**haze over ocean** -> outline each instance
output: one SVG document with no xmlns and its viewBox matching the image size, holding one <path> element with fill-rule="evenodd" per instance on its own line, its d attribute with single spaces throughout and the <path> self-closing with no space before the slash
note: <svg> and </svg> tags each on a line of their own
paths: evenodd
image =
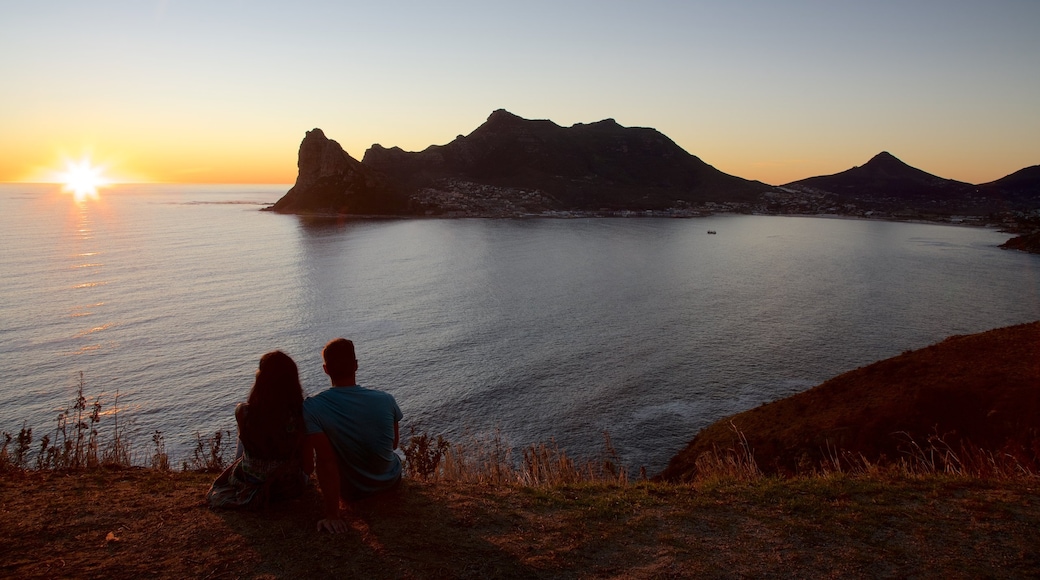
<svg viewBox="0 0 1040 580">
<path fill-rule="evenodd" d="M 330 338 L 344 335 L 357 341 L 361 383 L 393 392 L 405 413 L 404 434 L 412 425 L 453 438 L 499 430 L 515 447 L 554 438 L 573 455 L 591 457 L 602 450 L 602 432 L 608 431 L 627 465 L 656 472 L 702 427 L 725 416 L 808 388 L 842 372 L 959 334 L 1040 319 L 1040 256 L 997 249 L 1010 235 L 983 228 L 814 218 L 723 216 L 696 219 L 314 220 L 257 211 L 283 194 L 288 186 L 123 185 L 77 204 L 57 186 L 0 184 L 0 311 L 0 430 L 16 431 L 25 423 L 39 435 L 53 431 L 58 410 L 72 404 L 79 371 L 84 372 L 88 396 L 100 395 L 109 409 L 117 390 L 139 452 L 146 451 L 153 431 L 162 430 L 176 463 L 188 453 L 195 433 L 234 428 L 233 405 L 246 397 L 260 354 L 280 348 L 297 360 L 307 392 L 325 388 L 318 349 Z"/>
</svg>

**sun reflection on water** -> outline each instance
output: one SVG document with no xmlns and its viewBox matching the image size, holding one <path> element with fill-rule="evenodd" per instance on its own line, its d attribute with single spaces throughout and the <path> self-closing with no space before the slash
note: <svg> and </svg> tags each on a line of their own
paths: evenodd
<svg viewBox="0 0 1040 580">
<path fill-rule="evenodd" d="M 74 302 L 65 316 L 77 322 L 66 337 L 71 343 L 64 355 L 75 357 L 91 357 L 114 348 L 114 343 L 108 338 L 114 323 L 104 319 L 105 289 L 111 281 L 106 275 L 107 252 L 104 246 L 104 223 L 110 222 L 109 207 L 98 195 L 98 188 L 108 183 L 101 175 L 101 170 L 85 160 L 77 164 L 69 164 L 69 171 L 61 175 L 62 193 L 72 193 L 71 197 L 62 195 L 68 204 L 68 221 L 65 228 L 66 247 L 62 250 L 64 266 L 71 272 L 65 291 L 75 293 L 75 298 L 68 296 Z M 102 314 L 102 320 L 96 320 L 98 314 Z"/>
</svg>

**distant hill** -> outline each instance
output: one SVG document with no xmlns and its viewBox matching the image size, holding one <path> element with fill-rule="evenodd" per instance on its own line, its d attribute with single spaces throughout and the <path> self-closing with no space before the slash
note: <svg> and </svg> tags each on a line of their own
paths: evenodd
<svg viewBox="0 0 1040 580">
<path fill-rule="evenodd" d="M 978 189 L 985 193 L 990 198 L 1001 202 L 1010 209 L 1033 209 L 1040 208 L 1040 165 L 1035 165 L 1020 170 L 995 181 L 979 185 Z"/>
<path fill-rule="evenodd" d="M 861 455 L 872 461 L 898 458 L 908 447 L 908 437 L 924 445 L 930 435 L 939 435 L 959 454 L 962 441 L 993 451 L 1004 449 L 1029 456 L 1034 465 L 1040 458 L 1040 321 L 971 335 L 951 337 L 937 344 L 845 373 L 805 392 L 723 419 L 701 431 L 669 464 L 660 477 L 667 480 L 683 480 L 696 471 L 696 457 L 715 448 L 728 449 L 737 445 L 733 425 L 744 435 L 760 467 L 768 473 L 796 473 L 801 461 L 818 465 L 822 458 L 838 449 Z"/>
<path fill-rule="evenodd" d="M 655 129 L 623 127 L 611 119 L 564 128 L 548 120 L 528 120 L 498 109 L 478 129 L 443 146 L 431 146 L 419 153 L 373 145 L 359 163 L 345 153 L 335 141 L 328 140 L 319 128 L 309 132 L 300 147 L 299 174 L 295 186 L 271 209 L 282 212 L 311 212 L 416 214 L 421 215 L 450 213 L 504 215 L 547 211 L 662 210 L 692 202 L 715 201 L 753 201 L 773 187 L 723 173 L 684 150 Z"/>
<path fill-rule="evenodd" d="M 979 194 L 977 186 L 936 176 L 906 164 L 888 152 L 882 152 L 870 159 L 867 163 L 833 175 L 813 177 L 786 184 L 783 188 L 828 193 L 843 201 L 871 206 L 890 211 L 905 209 L 925 210 L 950 213 L 969 209 L 976 210 L 991 205 L 990 201 Z"/>
</svg>

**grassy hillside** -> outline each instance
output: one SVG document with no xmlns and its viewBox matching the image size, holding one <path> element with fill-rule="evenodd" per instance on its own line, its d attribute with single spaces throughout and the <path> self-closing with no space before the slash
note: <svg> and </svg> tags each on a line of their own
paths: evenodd
<svg viewBox="0 0 1040 580">
<path fill-rule="evenodd" d="M 341 535 L 318 534 L 314 527 L 322 508 L 313 490 L 300 500 L 272 506 L 266 513 L 210 511 L 202 501 L 212 475 L 135 468 L 118 470 L 104 469 L 68 474 L 45 471 L 0 475 L 0 576 L 14 578 L 442 578 L 885 577 L 1001 578 L 1032 577 L 1040 567 L 1040 489 L 1035 478 L 1002 481 L 934 476 L 905 479 L 836 476 L 789 480 L 762 478 L 752 482 L 718 481 L 686 485 L 643 483 L 626 485 L 582 484 L 545 488 L 408 481 L 398 493 L 356 503 L 347 517 L 351 530 Z"/>
<path fill-rule="evenodd" d="M 949 459 L 963 461 L 1005 461 L 1037 471 L 1040 456 L 1040 321 L 967 336 L 955 336 L 929 347 L 897 356 L 841 375 L 807 391 L 724 419 L 701 431 L 671 462 L 661 477 L 670 481 L 695 477 L 698 457 L 706 453 L 737 448 L 751 452 L 759 468 L 768 473 L 792 474 L 817 469 L 820 464 L 843 459 L 854 462 L 887 462 L 915 456 L 923 452 L 945 454 Z"/>
<path fill-rule="evenodd" d="M 100 403 L 91 408 L 83 394 L 66 414 L 87 430 L 35 442 L 25 428 L 0 447 L 0 578 L 465 578 L 864 577 L 1033 578 L 1040 569 L 1040 488 L 1037 468 L 1040 373 L 1040 322 L 959 337 L 841 375 L 805 393 L 740 414 L 704 430 L 670 465 L 666 481 L 629 481 L 610 453 L 598 464 L 578 464 L 552 445 L 529 446 L 514 463 L 497 439 L 456 444 L 414 433 L 404 447 L 409 476 L 395 492 L 353 504 L 345 515 L 351 530 L 341 535 L 318 534 L 314 527 L 323 510 L 317 489 L 261 512 L 211 511 L 203 500 L 214 474 L 171 470 L 158 433 L 150 468 L 132 467 L 118 434 L 106 443 L 95 439 Z M 192 467 L 219 471 L 222 461 L 217 437 L 205 451 L 202 439 Z"/>
</svg>

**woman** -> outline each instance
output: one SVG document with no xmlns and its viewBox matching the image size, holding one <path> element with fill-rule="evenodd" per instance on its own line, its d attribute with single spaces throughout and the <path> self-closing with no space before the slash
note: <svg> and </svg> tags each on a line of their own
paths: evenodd
<svg viewBox="0 0 1040 580">
<path fill-rule="evenodd" d="M 261 356 L 254 384 L 245 403 L 240 403 L 235 410 L 239 439 L 239 455 L 212 485 L 207 495 L 211 507 L 236 508 L 242 507 L 263 508 L 268 502 L 299 496 L 305 488 L 308 478 L 303 469 L 302 450 L 304 431 L 302 412 L 303 394 L 296 365 L 290 357 L 281 351 L 272 351 Z"/>
</svg>

